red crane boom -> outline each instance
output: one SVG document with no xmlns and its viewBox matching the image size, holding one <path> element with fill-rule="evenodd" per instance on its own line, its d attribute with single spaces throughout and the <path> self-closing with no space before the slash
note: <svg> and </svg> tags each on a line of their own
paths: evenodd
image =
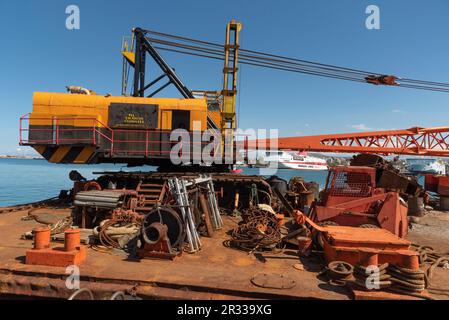
<svg viewBox="0 0 449 320">
<path fill-rule="evenodd" d="M 276 139 L 260 139 L 247 141 L 244 146 L 248 149 L 269 149 L 271 145 L 275 149 L 306 151 L 347 153 L 359 153 L 394 154 L 435 156 L 449 156 L 449 127 L 440 127 L 426 128 L 414 127 L 408 129 L 353 133 L 336 134 L 309 136 L 289 137 L 283 137 Z"/>
</svg>

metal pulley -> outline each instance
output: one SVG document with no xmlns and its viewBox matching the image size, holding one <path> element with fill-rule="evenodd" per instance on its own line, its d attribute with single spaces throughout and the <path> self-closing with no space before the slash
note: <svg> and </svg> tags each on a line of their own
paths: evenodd
<svg viewBox="0 0 449 320">
<path fill-rule="evenodd" d="M 365 78 L 366 82 L 371 84 L 378 85 L 390 85 L 394 86 L 399 84 L 395 81 L 399 79 L 400 78 L 390 75 L 384 75 L 378 76 L 374 75 L 370 75 L 366 77 Z"/>
<path fill-rule="evenodd" d="M 163 240 L 163 239 L 167 237 L 167 235 L 168 227 L 164 224 L 159 223 L 161 222 L 155 222 L 148 226 L 143 234 L 143 237 L 146 243 L 151 244 L 156 244 Z"/>
<path fill-rule="evenodd" d="M 143 239 L 146 243 L 153 243 L 156 230 L 161 231 L 159 227 L 153 223 L 157 223 L 166 227 L 166 233 L 170 243 L 171 247 L 176 247 L 183 241 L 184 231 L 183 223 L 178 213 L 173 209 L 167 206 L 157 206 L 147 214 L 142 224 L 141 231 Z"/>
</svg>

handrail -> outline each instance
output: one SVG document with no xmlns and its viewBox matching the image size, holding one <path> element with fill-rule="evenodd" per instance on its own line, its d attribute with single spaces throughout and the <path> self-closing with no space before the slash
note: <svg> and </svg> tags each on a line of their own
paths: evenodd
<svg viewBox="0 0 449 320">
<path fill-rule="evenodd" d="M 96 134 L 97 134 L 108 140 L 113 143 L 112 137 L 109 137 L 99 130 L 97 128 L 102 127 L 113 133 L 113 129 L 106 125 L 95 117 L 73 117 L 69 116 L 53 117 L 43 117 L 39 116 L 35 117 L 31 117 L 31 113 L 24 114 L 20 118 L 19 133 L 19 144 L 22 145 L 26 141 L 30 142 L 28 138 L 28 140 L 23 139 L 22 132 L 41 131 L 48 131 L 55 132 L 55 137 L 51 140 L 34 140 L 34 142 L 41 143 L 46 141 L 51 142 L 55 141 L 56 146 L 60 144 L 60 132 L 69 131 L 83 131 L 88 129 L 78 128 L 72 128 L 68 129 L 60 128 L 60 122 L 69 120 L 92 121 L 92 129 L 92 139 L 81 138 L 75 139 L 70 139 L 66 138 L 61 140 L 78 140 L 91 141 L 95 146 L 97 143 Z M 52 121 L 52 128 L 42 128 L 36 129 L 24 128 L 23 121 L 29 121 L 32 120 L 48 120 Z"/>
<path fill-rule="evenodd" d="M 143 154 L 147 157 L 153 154 L 157 154 L 162 155 L 171 153 L 163 147 L 170 146 L 179 143 L 178 141 L 164 140 L 160 135 L 165 133 L 170 134 L 173 130 L 149 129 L 139 129 L 111 128 L 103 123 L 95 117 L 79 117 L 67 116 L 55 117 L 33 116 L 30 112 L 20 117 L 20 126 L 19 131 L 20 141 L 20 145 L 37 145 L 41 144 L 58 145 L 70 145 L 70 143 L 87 144 L 99 146 L 99 138 L 105 139 L 111 146 L 101 145 L 103 151 L 108 152 L 108 156 L 112 157 L 117 153 L 130 155 L 137 154 Z M 71 120 L 84 121 L 92 121 L 92 126 L 76 127 L 64 128 L 62 122 Z M 52 124 L 42 128 L 30 128 L 22 123 L 29 120 L 46 120 Z M 203 146 L 207 145 L 211 142 L 193 139 L 188 142 L 181 140 L 183 144 L 180 149 L 197 145 Z M 24 132 L 32 133 L 31 132 L 44 132 L 44 135 L 35 139 L 24 138 Z M 75 137 L 64 135 L 69 132 L 80 132 L 79 137 Z M 127 136 L 127 132 L 137 134 L 134 138 Z M 189 131 L 189 134 L 194 134 L 194 131 Z M 139 134 L 143 135 L 141 140 Z M 152 149 L 156 146 L 156 150 Z M 90 138 L 88 133 L 91 133 Z"/>
</svg>

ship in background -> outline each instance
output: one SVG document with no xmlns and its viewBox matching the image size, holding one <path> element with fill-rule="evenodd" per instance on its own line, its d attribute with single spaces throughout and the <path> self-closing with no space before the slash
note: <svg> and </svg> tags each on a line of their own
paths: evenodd
<svg viewBox="0 0 449 320">
<path fill-rule="evenodd" d="M 326 160 L 320 157 L 312 156 L 305 152 L 286 151 L 276 150 L 258 150 L 253 152 L 249 151 L 248 158 L 252 159 L 255 167 L 276 167 L 280 169 L 306 170 L 317 171 L 323 171 L 328 170 L 328 165 Z"/>
<path fill-rule="evenodd" d="M 425 174 L 423 173 L 439 174 L 443 175 L 446 174 L 447 170 L 448 163 L 440 159 L 432 158 L 406 158 L 407 167 L 408 171 L 413 174 Z"/>
</svg>

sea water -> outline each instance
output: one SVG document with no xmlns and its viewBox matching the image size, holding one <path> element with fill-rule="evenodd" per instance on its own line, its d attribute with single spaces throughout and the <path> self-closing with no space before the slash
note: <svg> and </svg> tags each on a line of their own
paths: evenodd
<svg viewBox="0 0 449 320">
<path fill-rule="evenodd" d="M 147 166 L 141 167 L 133 167 L 129 168 L 122 164 L 77 165 L 71 164 L 56 164 L 50 163 L 45 160 L 35 159 L 22 159 L 2 158 L 0 161 L 0 207 L 29 203 L 57 196 L 60 190 L 68 190 L 73 187 L 73 182 L 69 179 L 68 175 L 71 170 L 76 170 L 82 174 L 85 178 L 90 179 L 97 177 L 93 172 L 110 171 L 155 171 L 154 167 Z M 256 168 L 244 168 L 244 174 L 269 176 L 273 174 L 288 181 L 291 177 L 298 176 L 304 177 L 306 181 L 315 181 L 323 188 L 328 171 L 309 171 L 280 169 L 276 171 L 261 170 Z"/>
</svg>

